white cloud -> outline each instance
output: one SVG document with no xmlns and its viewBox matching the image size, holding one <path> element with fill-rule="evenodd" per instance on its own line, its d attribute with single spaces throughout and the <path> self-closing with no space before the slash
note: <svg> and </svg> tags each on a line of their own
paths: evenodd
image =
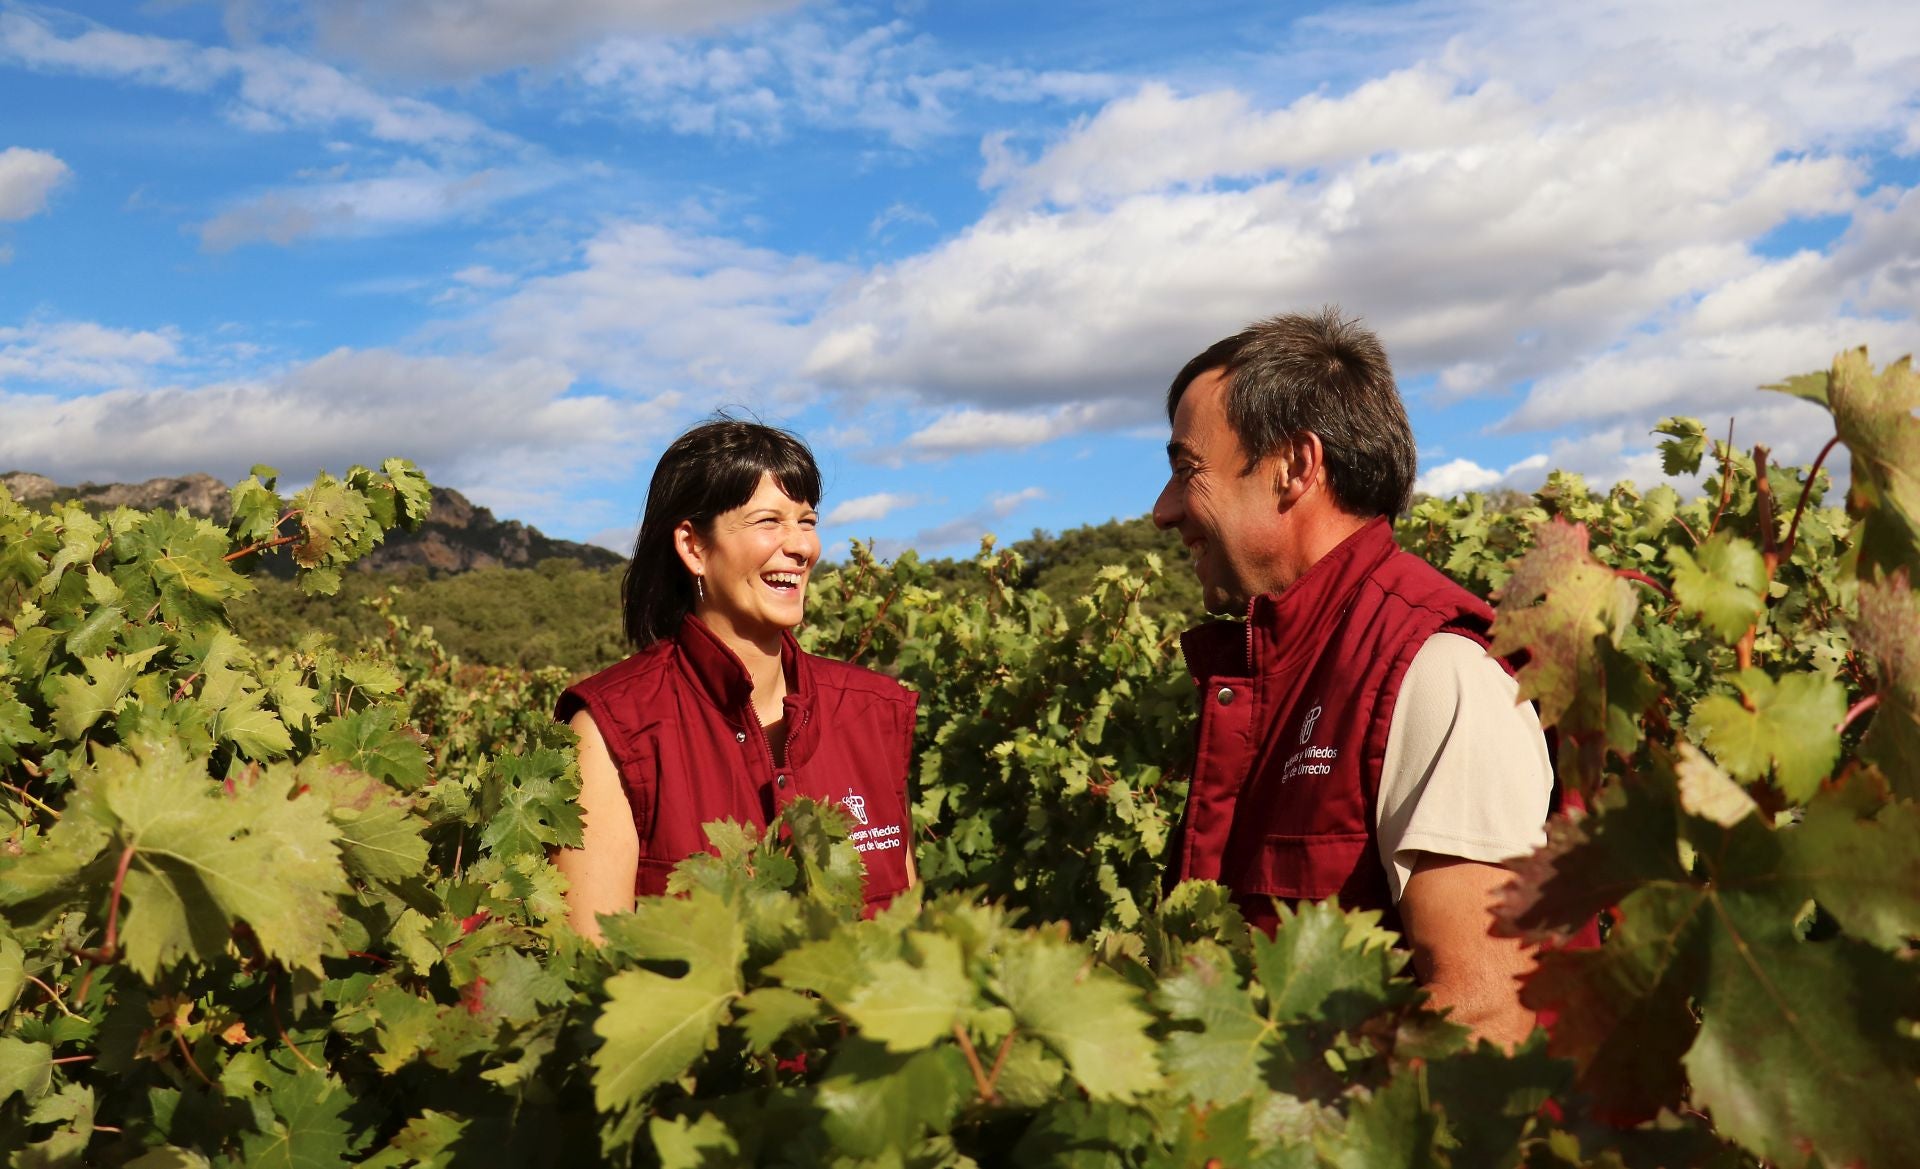
<svg viewBox="0 0 1920 1169">
<path fill-rule="evenodd" d="M 779 138 L 796 126 L 865 130 L 906 145 L 955 130 L 962 121 L 956 104 L 969 98 L 997 102 L 1086 101 L 1112 95 L 1117 83 L 1101 74 L 1042 72 L 981 64 L 954 66 L 928 37 L 913 33 L 905 20 L 867 26 L 830 13 L 826 18 L 767 23 L 729 37 L 702 39 L 616 38 L 600 43 L 584 56 L 572 72 L 585 98 L 612 101 L 625 117 L 665 126 L 677 132 L 749 139 Z"/>
<path fill-rule="evenodd" d="M 558 168 L 527 166 L 470 171 L 444 170 L 417 163 L 403 163 L 388 174 L 377 177 L 272 189 L 239 200 L 200 226 L 202 246 L 217 252 L 260 241 L 284 245 L 309 237 L 349 237 L 422 226 L 473 216 L 501 202 L 549 188 L 566 177 Z"/>
<path fill-rule="evenodd" d="M 908 441 L 925 452 L 953 452 L 1038 442 L 1068 431 L 1068 411 L 1105 405 L 1104 425 L 1148 416 L 1183 359 L 1251 319 L 1336 301 L 1381 333 L 1404 383 L 1432 382 L 1431 407 L 1472 395 L 1516 395 L 1506 431 L 1605 426 L 1640 435 L 1662 414 L 1733 409 L 1764 414 L 1752 386 L 1825 361 L 1844 344 L 1866 341 L 1891 356 L 1910 347 L 1920 309 L 1920 195 L 1867 189 L 1867 157 L 1920 122 L 1920 81 L 1908 46 L 1920 41 L 1920 7 L 1870 0 L 1839 17 L 1777 1 L 1671 6 L 1633 0 L 1580 9 L 1476 0 L 1337 12 L 1323 18 L 1331 32 L 1405 58 L 1346 92 L 1318 92 L 1275 107 L 1250 89 L 1187 94 L 1156 83 L 1112 102 L 1030 157 L 989 135 L 982 181 L 999 200 L 976 224 L 927 252 L 873 269 L 820 315 L 805 372 L 829 387 L 908 391 L 948 409 Z M 1851 215 L 1848 237 L 1826 253 L 1770 259 L 1759 242 L 1798 219 Z M 1619 458 L 1640 459 L 1649 444 L 1630 439 Z"/>
<path fill-rule="evenodd" d="M 583 246 L 577 266 L 556 274 L 530 279 L 457 330 L 479 335 L 470 342 L 511 357 L 533 356 L 561 364 L 579 374 L 625 390 L 646 391 L 669 384 L 703 396 L 702 407 L 763 403 L 785 390 L 806 391 L 790 383 L 808 346 L 807 321 L 849 271 L 839 266 L 645 223 L 613 223 Z"/>
<path fill-rule="evenodd" d="M 1028 503 L 1048 498 L 1048 491 L 1034 485 L 1017 491 L 994 495 L 990 501 L 989 508 L 993 515 L 1003 518 L 1022 508 Z"/>
<path fill-rule="evenodd" d="M 991 449 L 1027 447 L 1109 424 L 1117 413 L 1110 405 L 1095 403 L 1065 406 L 1045 413 L 1025 413 L 963 409 L 944 414 L 906 438 L 906 446 L 924 454 L 938 456 Z"/>
<path fill-rule="evenodd" d="M 113 389 L 70 395 L 0 391 L 0 408 L 10 423 L 0 435 L 0 465 L 32 470 L 63 482 L 137 479 L 200 470 L 231 478 L 255 462 L 273 463 L 293 478 L 400 455 L 416 459 L 432 476 L 453 486 L 475 487 L 482 499 L 576 478 L 582 466 L 628 468 L 648 450 L 677 400 L 670 395 L 640 401 L 571 392 L 572 378 L 565 369 L 535 360 L 490 363 L 472 359 L 412 356 L 387 350 L 340 350 L 277 375 L 205 384 Z"/>
<path fill-rule="evenodd" d="M 470 77 L 517 67 L 552 63 L 583 47 L 613 36 L 693 32 L 744 21 L 797 6 L 802 0 L 580 0 L 431 0 L 425 4 L 392 0 L 317 0 L 311 5 L 323 44 L 391 72 L 449 78 Z"/>
<path fill-rule="evenodd" d="M 173 330 L 122 330 L 87 321 L 32 320 L 21 326 L 0 326 L 0 385 L 15 384 L 73 387 L 96 387 L 146 383 L 158 368 L 177 363 L 181 357 L 178 333 Z"/>
<path fill-rule="evenodd" d="M 504 141 L 476 119 L 415 98 L 381 94 L 334 68 L 280 48 L 256 45 L 237 49 L 200 46 L 187 41 L 126 33 L 73 17 L 62 17 L 65 33 L 48 20 L 18 8 L 0 11 L 0 60 L 32 69 L 110 78 L 185 92 L 206 93 L 231 82 L 233 94 L 225 115 L 236 125 L 261 132 L 296 127 L 322 131 L 352 125 L 381 141 L 414 145 Z"/>
<path fill-rule="evenodd" d="M 53 154 L 21 147 L 10 147 L 0 151 L 0 222 L 28 218 L 44 210 L 50 193 L 70 176 L 70 167 Z"/>
<path fill-rule="evenodd" d="M 858 497 L 841 502 L 828 511 L 821 522 L 829 527 L 848 524 L 877 521 L 896 511 L 913 506 L 921 501 L 917 495 L 888 492 L 881 492 Z"/>
<path fill-rule="evenodd" d="M 1549 456 L 1541 453 L 1525 458 L 1507 467 L 1504 471 L 1483 467 L 1465 458 L 1458 458 L 1424 472 L 1415 480 L 1414 491 L 1437 496 L 1452 496 L 1499 487 L 1521 487 L 1523 483 L 1529 486 L 1544 478 L 1543 472 L 1548 468 Z"/>
</svg>

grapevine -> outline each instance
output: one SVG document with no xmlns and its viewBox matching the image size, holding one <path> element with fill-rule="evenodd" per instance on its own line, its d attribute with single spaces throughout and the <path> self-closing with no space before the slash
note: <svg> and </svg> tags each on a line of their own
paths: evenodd
<svg viewBox="0 0 1920 1169">
<path fill-rule="evenodd" d="M 403 460 L 326 476 L 288 499 L 265 467 L 236 486 L 227 527 L 169 512 L 30 511 L 0 495 L 0 1052 L 0 1148 L 15 1166 L 948 1165 L 1902 1166 L 1920 1146 L 1920 619 L 1920 379 L 1905 360 L 1877 370 L 1858 349 L 1775 388 L 1830 410 L 1836 439 L 1809 468 L 1785 467 L 1686 418 L 1659 425 L 1665 470 L 1702 479 L 1698 496 L 1555 476 L 1517 507 L 1473 497 L 1420 502 L 1397 528 L 1402 544 L 1497 603 L 1496 648 L 1525 655 L 1520 681 L 1556 734 L 1559 772 L 1591 808 L 1514 866 L 1500 927 L 1543 947 L 1524 1000 L 1559 1020 L 1512 1054 L 1478 1044 L 1430 1009 L 1378 917 L 1325 903 L 1283 911 L 1273 936 L 1249 931 L 1220 887 L 1159 883 L 1182 797 L 1192 700 L 1157 559 L 1110 567 L 1078 598 L 1022 587 L 1019 556 L 985 547 L 960 588 L 911 556 L 883 565 L 865 549 L 815 582 L 806 647 L 894 674 L 921 693 L 913 793 L 922 887 L 862 921 L 858 862 L 839 809 L 800 802 L 772 829 L 709 825 L 714 851 L 679 866 L 669 895 L 607 920 L 598 948 L 568 931 L 554 851 L 581 840 L 571 735 L 548 718 L 568 671 L 470 667 L 377 596 L 374 641 L 251 644 L 228 613 L 276 556 L 316 595 L 393 528 L 420 522 L 427 483 Z M 1610 936 L 1594 951 L 1562 945 L 1596 914 Z M 1840 451 L 1851 458 L 1844 501 L 1830 498 Z"/>
</svg>

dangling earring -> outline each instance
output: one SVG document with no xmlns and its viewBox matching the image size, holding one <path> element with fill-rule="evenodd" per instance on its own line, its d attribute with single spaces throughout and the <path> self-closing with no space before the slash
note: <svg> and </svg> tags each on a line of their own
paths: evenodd
<svg viewBox="0 0 1920 1169">
<path fill-rule="evenodd" d="M 704 603 L 704 580 L 703 575 L 695 574 L 695 580 L 697 599 L 696 604 Z"/>
</svg>

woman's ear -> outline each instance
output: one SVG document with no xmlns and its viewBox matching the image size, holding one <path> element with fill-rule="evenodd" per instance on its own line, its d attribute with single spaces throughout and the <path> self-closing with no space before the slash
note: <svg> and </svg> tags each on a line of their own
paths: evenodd
<svg viewBox="0 0 1920 1169">
<path fill-rule="evenodd" d="M 696 577 L 705 576 L 705 545 L 691 520 L 682 520 L 673 531 L 674 547 L 681 561 L 689 573 Z"/>
</svg>

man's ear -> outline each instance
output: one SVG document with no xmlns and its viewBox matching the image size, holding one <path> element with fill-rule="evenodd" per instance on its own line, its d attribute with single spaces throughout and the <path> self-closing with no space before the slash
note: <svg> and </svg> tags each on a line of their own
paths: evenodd
<svg viewBox="0 0 1920 1169">
<path fill-rule="evenodd" d="M 673 536 L 675 550 L 688 572 L 697 577 L 705 575 L 705 545 L 691 520 L 683 520 L 676 526 Z"/>
<path fill-rule="evenodd" d="M 1297 504 L 1324 480 L 1324 451 L 1319 437 L 1311 432 L 1302 432 L 1288 438 L 1274 455 L 1276 466 L 1275 490 L 1281 510 L 1286 510 Z"/>
</svg>

